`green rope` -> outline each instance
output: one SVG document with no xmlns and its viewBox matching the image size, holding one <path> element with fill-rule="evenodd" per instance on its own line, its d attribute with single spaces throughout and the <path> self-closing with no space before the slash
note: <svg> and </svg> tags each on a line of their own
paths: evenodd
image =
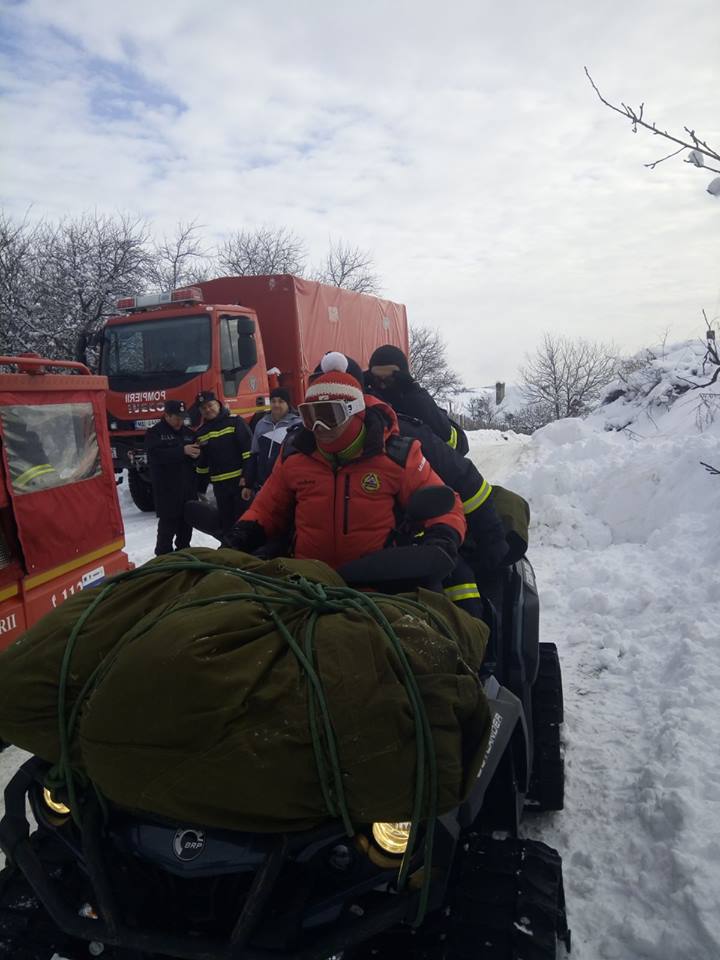
<svg viewBox="0 0 720 960">
<path fill-rule="evenodd" d="M 386 602 L 429 619 L 443 635 L 458 641 L 445 618 L 410 598 L 362 593 L 349 587 L 330 587 L 296 576 L 283 580 L 186 556 L 148 565 L 115 576 L 104 585 L 76 621 L 67 640 L 61 664 L 58 691 L 59 761 L 48 777 L 48 784 L 64 785 L 75 823 L 81 825 L 81 806 L 78 800 L 78 786 L 85 788 L 89 781 L 72 767 L 71 744 L 83 704 L 115 662 L 121 651 L 167 617 L 183 610 L 225 602 L 260 602 L 294 655 L 308 682 L 308 713 L 310 733 L 323 800 L 330 817 L 341 820 L 349 837 L 355 834 L 345 795 L 337 741 L 323 684 L 317 670 L 315 640 L 317 622 L 323 614 L 343 612 L 349 607 L 370 618 L 381 628 L 399 664 L 403 683 L 413 712 L 416 748 L 416 765 L 411 826 L 407 848 L 398 873 L 397 889 L 405 889 L 422 821 L 426 821 L 423 849 L 425 867 L 415 925 L 420 925 L 425 914 L 429 895 L 435 821 L 437 817 L 437 763 L 432 734 L 419 687 L 404 649 L 380 604 Z M 182 596 L 169 604 L 159 613 L 149 614 L 133 626 L 86 679 L 68 715 L 68 684 L 71 663 L 82 629 L 103 602 L 122 582 L 179 572 L 205 573 L 222 572 L 242 581 L 246 590 L 186 601 Z M 283 620 L 283 614 L 303 612 L 294 635 Z"/>
</svg>

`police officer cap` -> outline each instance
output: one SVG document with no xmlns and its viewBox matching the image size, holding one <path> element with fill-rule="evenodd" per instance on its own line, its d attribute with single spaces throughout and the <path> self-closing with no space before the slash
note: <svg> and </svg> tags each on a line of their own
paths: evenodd
<svg viewBox="0 0 720 960">
<path fill-rule="evenodd" d="M 217 400 L 216 394 L 212 391 L 202 391 L 197 394 L 197 403 L 201 405 L 208 402 Z"/>
<path fill-rule="evenodd" d="M 185 403 L 181 400 L 170 399 L 165 401 L 164 408 L 164 413 L 171 415 L 184 415 L 186 411 Z"/>
</svg>

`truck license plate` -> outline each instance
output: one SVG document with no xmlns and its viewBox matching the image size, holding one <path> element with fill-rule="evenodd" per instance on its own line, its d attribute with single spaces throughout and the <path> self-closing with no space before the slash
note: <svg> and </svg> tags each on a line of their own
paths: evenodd
<svg viewBox="0 0 720 960">
<path fill-rule="evenodd" d="M 159 422 L 159 419 L 150 419 L 146 420 L 135 420 L 135 430 L 145 430 L 151 428 Z"/>
</svg>

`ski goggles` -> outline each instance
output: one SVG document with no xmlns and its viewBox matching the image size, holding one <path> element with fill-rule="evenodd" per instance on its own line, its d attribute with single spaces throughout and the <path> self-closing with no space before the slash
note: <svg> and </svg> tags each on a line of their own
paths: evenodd
<svg viewBox="0 0 720 960">
<path fill-rule="evenodd" d="M 329 430 L 334 429 L 348 422 L 352 416 L 363 411 L 365 407 L 364 400 L 358 399 L 356 400 L 326 400 L 301 403 L 298 408 L 303 424 L 308 430 L 314 431 L 318 427 Z"/>
</svg>

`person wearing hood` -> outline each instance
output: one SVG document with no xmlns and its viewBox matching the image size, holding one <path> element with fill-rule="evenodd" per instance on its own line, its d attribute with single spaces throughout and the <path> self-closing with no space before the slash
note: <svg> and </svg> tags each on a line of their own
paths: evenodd
<svg viewBox="0 0 720 960">
<path fill-rule="evenodd" d="M 222 529 L 228 531 L 243 509 L 244 505 L 241 482 L 243 471 L 250 457 L 252 438 L 251 432 L 242 417 L 232 414 L 228 408 L 221 405 L 212 391 L 202 391 L 196 398 L 204 421 L 194 437 L 201 450 L 196 469 L 200 483 L 200 492 L 204 493 L 209 483 L 213 484 Z"/>
<path fill-rule="evenodd" d="M 279 386 L 270 392 L 270 410 L 257 422 L 253 434 L 251 449 L 251 457 L 248 461 L 243 474 L 243 488 L 242 495 L 244 500 L 249 500 L 253 492 L 259 489 L 269 477 L 288 431 L 302 421 L 297 411 L 292 408 L 289 391 Z"/>
<path fill-rule="evenodd" d="M 447 413 L 413 377 L 409 370 L 408 358 L 398 347 L 388 344 L 376 349 L 370 357 L 369 368 L 365 375 L 365 387 L 367 392 L 387 402 L 395 411 L 423 422 L 452 449 L 464 456 L 470 450 L 467 438 L 461 427 L 449 418 Z"/>
<path fill-rule="evenodd" d="M 294 554 L 297 558 L 318 559 L 336 568 L 347 562 L 385 548 L 396 525 L 396 507 L 404 509 L 415 490 L 442 484 L 415 441 L 402 442 L 403 456 L 394 455 L 393 437 L 399 439 L 397 418 L 388 404 L 364 394 L 358 379 L 347 372 L 348 360 L 343 354 L 329 353 L 322 358 L 322 374 L 313 380 L 299 409 L 303 427 L 289 433 L 275 468 L 247 511 L 226 537 L 228 546 L 251 552 L 272 538 L 280 537 L 294 528 Z M 423 543 L 439 547 L 454 559 L 467 530 L 462 505 L 456 494 L 452 511 L 426 521 Z"/>
</svg>

